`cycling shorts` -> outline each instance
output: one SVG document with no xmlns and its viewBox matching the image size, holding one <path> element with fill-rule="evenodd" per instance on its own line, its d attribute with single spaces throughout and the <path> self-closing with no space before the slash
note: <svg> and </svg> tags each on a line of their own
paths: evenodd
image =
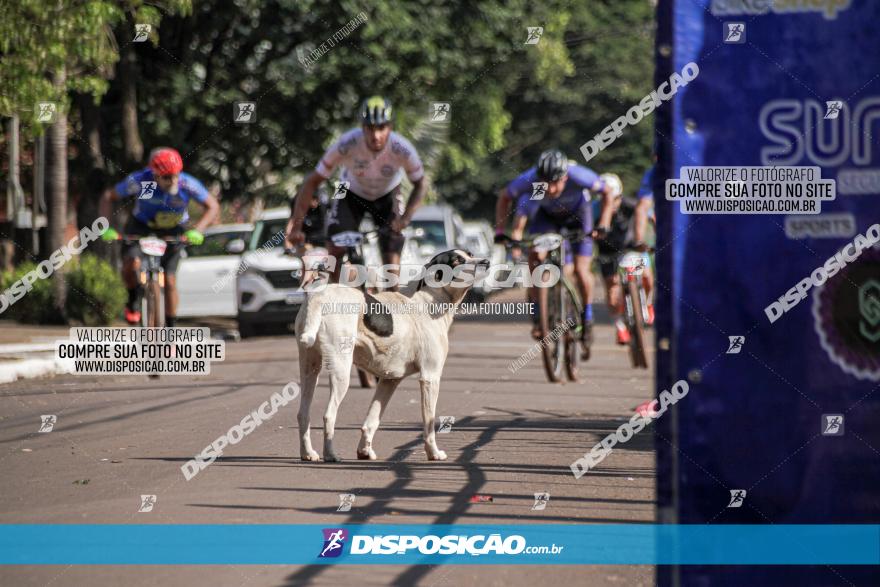
<svg viewBox="0 0 880 587">
<path fill-rule="evenodd" d="M 365 213 L 369 212 L 377 227 L 380 248 L 383 253 L 402 253 L 405 237 L 399 232 L 393 232 L 391 228 L 392 221 L 403 216 L 404 210 L 404 203 L 398 186 L 388 193 L 373 201 L 367 200 L 349 190 L 342 199 L 331 199 L 327 220 L 327 230 L 328 238 L 339 233 L 350 231 L 358 231 Z"/>
<path fill-rule="evenodd" d="M 131 216 L 123 231 L 124 236 L 132 235 L 143 236 L 154 235 L 158 237 L 179 237 L 185 232 L 185 228 L 179 225 L 170 229 L 157 229 L 151 228 L 144 223 Z M 161 260 L 161 264 L 166 274 L 175 274 L 182 252 L 185 247 L 184 243 L 169 243 Z M 139 258 L 141 254 L 138 242 L 123 243 L 122 253 L 124 257 Z"/>
</svg>

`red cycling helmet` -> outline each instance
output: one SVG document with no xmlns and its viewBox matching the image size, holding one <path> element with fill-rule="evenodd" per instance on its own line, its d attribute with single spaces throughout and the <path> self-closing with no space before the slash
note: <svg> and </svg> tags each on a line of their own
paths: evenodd
<svg viewBox="0 0 880 587">
<path fill-rule="evenodd" d="M 172 148 L 161 148 L 155 150 L 152 154 L 150 159 L 149 166 L 156 175 L 175 175 L 180 173 L 183 168 L 183 163 L 182 158 L 178 151 Z"/>
</svg>

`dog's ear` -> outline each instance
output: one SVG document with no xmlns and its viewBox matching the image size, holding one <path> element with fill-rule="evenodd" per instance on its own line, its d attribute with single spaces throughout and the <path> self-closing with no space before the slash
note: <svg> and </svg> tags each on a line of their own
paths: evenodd
<svg viewBox="0 0 880 587">
<path fill-rule="evenodd" d="M 448 266 L 453 269 L 458 266 L 467 263 L 470 257 L 468 253 L 458 249 L 443 252 L 436 255 L 425 265 L 426 273 L 432 266 L 441 265 Z M 442 270 L 437 269 L 434 274 L 434 281 L 440 281 L 443 277 Z M 425 277 L 418 284 L 416 290 L 421 289 L 425 284 Z"/>
</svg>

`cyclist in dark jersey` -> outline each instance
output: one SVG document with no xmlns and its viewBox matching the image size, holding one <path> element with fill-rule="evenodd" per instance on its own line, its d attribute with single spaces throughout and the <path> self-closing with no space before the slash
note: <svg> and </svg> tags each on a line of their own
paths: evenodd
<svg viewBox="0 0 880 587">
<path fill-rule="evenodd" d="M 599 252 L 597 259 L 604 280 L 609 313 L 614 321 L 617 343 L 623 345 L 630 343 L 630 335 L 623 318 L 623 297 L 618 268 L 618 263 L 621 257 L 628 249 L 643 248 L 644 243 L 636 242 L 634 235 L 635 222 L 639 205 L 643 197 L 639 195 L 635 197 L 623 196 L 622 184 L 616 175 L 609 174 L 601 178 L 608 184 L 614 185 L 614 198 L 611 205 L 612 214 L 609 228 L 597 241 Z"/>
</svg>

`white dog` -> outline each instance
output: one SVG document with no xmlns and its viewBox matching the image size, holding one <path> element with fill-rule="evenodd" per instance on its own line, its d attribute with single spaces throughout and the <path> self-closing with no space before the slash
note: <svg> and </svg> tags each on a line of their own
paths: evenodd
<svg viewBox="0 0 880 587">
<path fill-rule="evenodd" d="M 297 318 L 295 327 L 298 343 L 302 394 L 298 416 L 302 460 L 313 461 L 321 459 L 310 442 L 310 408 L 318 377 L 324 365 L 329 371 L 331 396 L 324 417 L 324 461 L 339 461 L 332 444 L 337 411 L 348 390 L 352 363 L 376 376 L 379 382 L 363 426 L 357 453 L 359 459 L 377 459 L 371 443 L 388 402 L 402 379 L 418 372 L 421 391 L 421 407 L 427 456 L 429 460 L 445 460 L 448 455 L 437 447 L 434 423 L 441 374 L 448 352 L 448 332 L 455 314 L 455 308 L 468 291 L 477 266 L 488 266 L 488 260 L 474 259 L 466 251 L 454 250 L 436 255 L 425 267 L 446 266 L 455 269 L 455 276 L 449 280 L 450 272 L 435 271 L 417 283 L 411 296 L 395 292 L 383 292 L 372 296 L 352 287 L 332 284 L 318 292 L 310 293 Z"/>
</svg>

